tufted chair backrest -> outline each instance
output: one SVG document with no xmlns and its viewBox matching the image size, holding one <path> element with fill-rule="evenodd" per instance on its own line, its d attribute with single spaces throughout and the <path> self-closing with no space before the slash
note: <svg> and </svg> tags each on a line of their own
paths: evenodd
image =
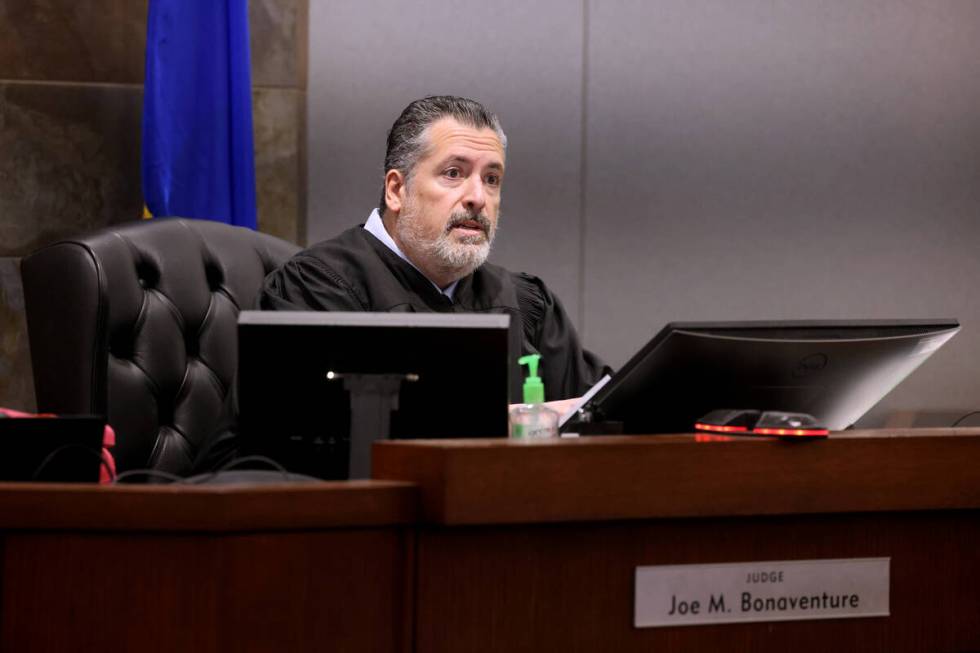
<svg viewBox="0 0 980 653">
<path fill-rule="evenodd" d="M 68 414 L 89 413 L 104 414 L 118 436 L 113 452 L 119 470 L 149 467 L 177 474 L 188 473 L 201 445 L 221 422 L 237 368 L 237 318 L 239 311 L 253 306 L 265 275 L 300 249 L 275 237 L 219 223 L 171 218 L 125 224 L 53 244 L 25 258 L 21 265 L 38 411 Z"/>
</svg>

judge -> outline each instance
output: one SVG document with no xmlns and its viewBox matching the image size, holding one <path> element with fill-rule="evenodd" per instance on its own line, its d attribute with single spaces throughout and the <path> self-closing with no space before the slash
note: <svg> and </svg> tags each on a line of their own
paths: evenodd
<svg viewBox="0 0 980 653">
<path fill-rule="evenodd" d="M 436 96 L 414 101 L 401 113 L 389 132 L 380 205 L 370 213 L 365 223 L 302 251 L 266 278 L 259 306 L 266 310 L 315 310 L 338 311 L 504 313 L 511 315 L 512 386 L 511 401 L 520 401 L 521 374 L 516 367 L 517 351 L 542 355 L 540 371 L 549 401 L 578 397 L 607 371 L 601 360 L 584 349 L 561 303 L 539 278 L 523 273 L 515 273 L 486 262 L 497 228 L 505 170 L 506 137 L 496 116 L 475 101 L 454 96 Z"/>
</svg>

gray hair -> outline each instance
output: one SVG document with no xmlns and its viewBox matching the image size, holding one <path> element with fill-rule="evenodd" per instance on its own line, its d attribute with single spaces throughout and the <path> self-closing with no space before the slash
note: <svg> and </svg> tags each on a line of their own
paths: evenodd
<svg viewBox="0 0 980 653">
<path fill-rule="evenodd" d="M 429 96 L 409 103 L 388 132 L 384 171 L 385 176 L 391 170 L 397 170 L 403 174 L 407 182 L 411 178 L 414 168 L 423 155 L 427 146 L 427 131 L 432 124 L 445 117 L 450 117 L 463 124 L 479 129 L 488 128 L 494 131 L 499 139 L 503 148 L 506 149 L 507 141 L 497 116 L 489 111 L 480 103 L 470 99 L 454 96 Z M 383 215 L 386 209 L 385 188 L 383 183 L 379 211 Z"/>
</svg>

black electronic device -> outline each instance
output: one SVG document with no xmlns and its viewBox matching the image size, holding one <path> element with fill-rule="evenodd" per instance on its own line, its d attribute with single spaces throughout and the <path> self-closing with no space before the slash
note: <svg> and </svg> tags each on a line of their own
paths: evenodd
<svg viewBox="0 0 980 653">
<path fill-rule="evenodd" d="M 694 431 L 738 435 L 773 436 L 785 438 L 822 438 L 829 436 L 829 430 L 811 415 L 804 413 L 796 413 L 780 411 L 763 411 L 751 409 L 719 409 L 711 412 L 699 418 L 694 425 Z"/>
<path fill-rule="evenodd" d="M 238 402 L 244 453 L 268 456 L 290 471 L 328 479 L 359 478 L 370 476 L 370 446 L 374 440 L 386 438 L 439 438 L 506 437 L 508 431 L 509 315 L 496 314 L 371 313 L 242 311 L 239 318 Z"/>
<path fill-rule="evenodd" d="M 0 480 L 9 481 L 62 482 L 66 483 L 85 482 L 99 482 L 105 424 L 105 418 L 92 415 L 67 415 L 63 416 L 14 417 L 0 418 L 0 445 L 3 453 L 0 457 Z"/>
<path fill-rule="evenodd" d="M 698 322 L 668 324 L 585 403 L 575 417 L 589 422 L 622 422 L 624 434 L 691 433 L 698 418 L 723 406 L 739 406 L 812 415 L 824 428 L 841 431 L 854 423 L 959 330 L 958 320 L 935 320 L 911 320 Z"/>
</svg>

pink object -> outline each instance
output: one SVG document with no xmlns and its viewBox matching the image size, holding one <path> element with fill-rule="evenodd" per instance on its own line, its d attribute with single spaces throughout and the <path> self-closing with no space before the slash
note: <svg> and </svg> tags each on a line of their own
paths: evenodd
<svg viewBox="0 0 980 653">
<path fill-rule="evenodd" d="M 100 466 L 100 484 L 107 484 L 112 482 L 116 475 L 116 467 L 114 459 L 109 449 L 115 445 L 115 434 L 113 428 L 106 423 L 103 436 L 103 442 L 102 457 L 104 464 Z"/>
</svg>

